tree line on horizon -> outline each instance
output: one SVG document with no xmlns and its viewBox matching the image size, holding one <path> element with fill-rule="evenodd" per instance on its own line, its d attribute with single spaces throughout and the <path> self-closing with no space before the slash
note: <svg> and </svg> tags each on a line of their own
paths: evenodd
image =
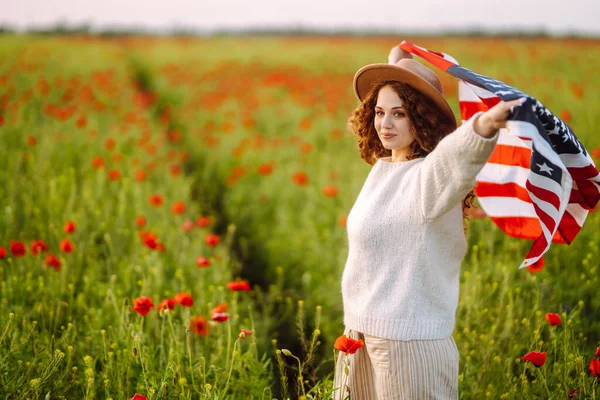
<svg viewBox="0 0 600 400">
<path fill-rule="evenodd" d="M 124 36 L 156 36 L 179 37 L 214 36 L 242 36 L 246 35 L 257 36 L 392 36 L 428 37 L 447 36 L 492 37 L 564 38 L 595 39 L 600 37 L 597 35 L 574 32 L 566 34 L 553 34 L 542 28 L 529 30 L 509 28 L 505 30 L 487 30 L 481 27 L 466 27 L 462 29 L 449 29 L 438 31 L 415 31 L 395 29 L 373 29 L 355 28 L 323 29 L 310 27 L 292 26 L 283 28 L 270 26 L 241 28 L 222 28 L 210 30 L 190 27 L 175 27 L 164 30 L 136 26 L 126 27 L 115 27 L 93 28 L 90 24 L 70 25 L 60 22 L 54 25 L 45 27 L 30 27 L 22 31 L 6 24 L 0 24 L 0 34 L 23 34 L 44 36 L 61 35 L 89 35 L 109 37 Z"/>
</svg>

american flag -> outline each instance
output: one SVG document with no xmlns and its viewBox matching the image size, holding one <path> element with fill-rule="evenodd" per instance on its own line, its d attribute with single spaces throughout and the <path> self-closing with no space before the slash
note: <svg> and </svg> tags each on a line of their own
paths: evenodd
<svg viewBox="0 0 600 400">
<path fill-rule="evenodd" d="M 483 209 L 497 226 L 512 237 L 530 239 L 534 243 L 519 268 L 531 266 L 540 260 L 553 242 L 570 244 L 580 231 L 590 209 L 594 208 L 600 199 L 600 175 L 591 157 L 567 124 L 551 112 L 533 97 L 504 83 L 476 73 L 461 66 L 448 54 L 431 51 L 407 42 L 402 42 L 399 48 L 421 57 L 459 80 L 459 101 L 462 120 L 466 120 L 479 111 L 484 111 L 501 101 L 508 101 L 524 97 L 526 101 L 523 105 L 514 109 L 509 118 L 506 129 L 500 129 L 498 141 L 494 151 L 476 179 L 475 192 Z"/>
</svg>

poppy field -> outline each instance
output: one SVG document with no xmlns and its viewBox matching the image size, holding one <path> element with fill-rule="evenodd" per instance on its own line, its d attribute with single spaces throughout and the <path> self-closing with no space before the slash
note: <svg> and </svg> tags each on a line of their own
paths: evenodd
<svg viewBox="0 0 600 400">
<path fill-rule="evenodd" d="M 385 62 L 390 48 L 403 38 L 432 50 L 448 52 L 466 67 L 515 86 L 533 96 L 568 123 L 598 164 L 600 160 L 599 114 L 600 84 L 595 66 L 600 62 L 600 40 L 586 39 L 416 38 L 304 37 L 122 38 L 4 36 L 0 38 L 0 398 L 13 399 L 331 399 L 334 363 L 340 350 L 346 352 L 348 363 L 361 347 L 342 336 L 341 274 L 347 257 L 346 217 L 371 167 L 361 159 L 346 120 L 357 105 L 351 85 L 354 72 L 366 63 Z M 461 269 L 460 298 L 454 335 L 460 354 L 459 390 L 461 399 L 600 399 L 600 215 L 592 210 L 576 240 L 570 246 L 554 244 L 538 266 L 517 270 L 532 242 L 507 237 L 478 209 L 473 209 L 467 226 L 469 248 Z M 454 78 L 438 73 L 451 106 L 458 114 L 457 85 Z"/>
</svg>

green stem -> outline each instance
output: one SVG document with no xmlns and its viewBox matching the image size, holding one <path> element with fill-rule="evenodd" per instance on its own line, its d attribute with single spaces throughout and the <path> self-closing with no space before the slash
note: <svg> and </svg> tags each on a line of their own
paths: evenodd
<svg viewBox="0 0 600 400">
<path fill-rule="evenodd" d="M 231 364 L 229 370 L 228 376 L 225 387 L 224 393 L 226 393 L 228 388 L 229 383 L 232 373 L 234 362 L 236 348 L 238 343 L 240 339 L 238 338 L 234 343 L 232 356 L 231 359 Z"/>
</svg>

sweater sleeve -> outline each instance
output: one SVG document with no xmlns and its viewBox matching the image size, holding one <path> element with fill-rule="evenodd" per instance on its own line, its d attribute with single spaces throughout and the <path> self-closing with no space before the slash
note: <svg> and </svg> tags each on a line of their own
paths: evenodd
<svg viewBox="0 0 600 400">
<path fill-rule="evenodd" d="M 452 133 L 443 138 L 432 152 L 426 157 L 421 166 L 420 177 L 420 188 L 422 213 L 426 219 L 434 219 L 446 213 L 465 197 L 474 186 L 476 177 L 489 158 L 495 147 L 498 137 L 498 132 L 490 138 L 485 138 L 474 131 L 473 124 L 475 118 L 483 112 L 479 112 L 472 117 Z"/>
</svg>

